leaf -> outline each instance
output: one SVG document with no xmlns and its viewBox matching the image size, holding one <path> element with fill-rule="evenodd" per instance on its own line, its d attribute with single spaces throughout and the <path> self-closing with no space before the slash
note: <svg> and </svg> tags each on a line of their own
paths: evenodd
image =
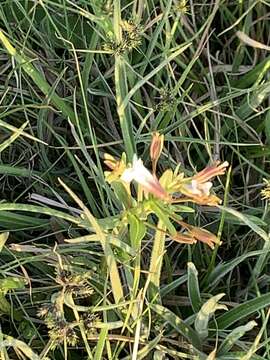
<svg viewBox="0 0 270 360">
<path fill-rule="evenodd" d="M 35 353 L 33 351 L 27 344 L 10 336 L 5 336 L 5 340 L 0 342 L 0 350 L 10 347 L 12 347 L 16 350 L 20 350 L 20 352 L 21 352 L 31 360 L 41 360 L 41 358 Z"/>
<path fill-rule="evenodd" d="M 25 286 L 25 282 L 23 279 L 15 277 L 6 277 L 8 278 L 0 279 L 0 291 L 5 294 L 10 290 L 17 289 L 23 289 Z"/>
<path fill-rule="evenodd" d="M 134 250 L 127 244 L 119 239 L 115 236 L 111 236 L 107 235 L 106 238 L 108 242 L 112 245 L 117 247 L 125 252 L 129 255 L 131 256 L 135 256 L 136 254 Z M 90 234 L 92 235 L 87 235 L 71 239 L 65 239 L 65 242 L 73 244 L 77 244 L 89 242 L 100 242 L 100 241 L 99 237 L 95 234 Z"/>
<path fill-rule="evenodd" d="M 247 45 L 255 48 L 262 49 L 268 51 L 270 51 L 270 47 L 249 37 L 248 35 L 241 31 L 237 31 L 236 34 L 239 39 Z"/>
<path fill-rule="evenodd" d="M 218 303 L 219 301 L 225 294 L 221 293 L 212 297 L 205 303 L 204 303 L 196 317 L 195 322 L 195 328 L 196 330 L 199 334 L 202 339 L 206 338 L 208 335 L 208 325 L 210 317 L 216 312 L 214 311 L 221 310 L 219 309 L 227 310 L 226 306 Z"/>
<path fill-rule="evenodd" d="M 147 282 L 149 282 L 149 298 L 156 301 L 161 302 L 160 295 L 160 280 L 161 272 L 163 261 L 165 245 L 165 235 L 166 227 L 163 222 L 159 219 L 158 225 L 158 229 L 155 233 L 153 246 L 152 250 L 151 255 L 149 270 Z"/>
<path fill-rule="evenodd" d="M 168 169 L 166 170 L 165 170 L 159 179 L 159 181 L 162 187 L 166 190 L 172 182 L 174 178 L 174 174 L 172 170 L 173 169 Z"/>
<path fill-rule="evenodd" d="M 270 144 L 270 110 L 268 110 L 265 116 L 264 124 L 265 126 L 265 134 L 267 139 L 267 143 Z"/>
<path fill-rule="evenodd" d="M 100 225 L 96 219 L 89 210 L 72 190 L 60 179 L 58 179 L 60 183 L 66 191 L 78 205 L 83 210 L 85 217 L 99 238 L 101 246 L 102 246 L 106 260 L 107 266 L 110 276 L 110 280 L 113 294 L 115 302 L 119 303 L 124 296 L 120 276 L 117 265 L 115 257 L 113 252 L 108 241 L 106 240 L 106 236 L 103 230 Z"/>
<path fill-rule="evenodd" d="M 140 247 L 141 242 L 144 237 L 146 232 L 146 228 L 145 224 L 141 221 L 135 216 L 133 214 L 129 213 L 128 216 L 128 220 L 130 227 L 129 226 L 131 244 L 134 249 L 139 249 Z"/>
<path fill-rule="evenodd" d="M 10 304 L 5 297 L 3 293 L 0 292 L 0 312 L 4 313 L 5 314 L 10 314 L 11 310 L 11 306 Z"/>
<path fill-rule="evenodd" d="M 179 286 L 187 281 L 188 277 L 187 274 L 184 275 L 178 278 L 172 282 L 168 284 L 161 288 L 160 294 L 162 298 L 166 296 L 168 294 L 174 290 Z"/>
<path fill-rule="evenodd" d="M 165 66 L 171 61 L 178 56 L 188 48 L 191 44 L 191 42 L 184 45 L 179 46 L 179 48 L 170 55 L 164 60 L 156 67 L 142 79 L 137 82 L 136 84 L 129 92 L 123 100 L 122 105 L 121 103 L 121 108 L 125 108 L 131 99 L 138 89 L 139 89 L 146 83 Z"/>
<path fill-rule="evenodd" d="M 157 337 L 150 341 L 143 347 L 138 351 L 137 355 L 136 360 L 141 360 L 145 358 L 152 350 L 156 348 L 156 347 L 159 343 L 162 337 L 162 334 L 159 334 Z M 123 360 L 131 360 L 131 356 L 128 356 L 122 359 Z"/>
<path fill-rule="evenodd" d="M 9 232 L 3 232 L 5 233 L 1 233 L 0 236 L 0 252 L 1 252 L 9 236 Z"/>
<path fill-rule="evenodd" d="M 246 325 L 238 326 L 238 327 L 234 329 L 228 334 L 219 347 L 218 352 L 218 356 L 223 355 L 227 353 L 242 336 L 247 332 L 252 330 L 257 324 L 255 321 L 249 321 Z"/>
<path fill-rule="evenodd" d="M 11 306 L 9 302 L 5 297 L 5 296 L 8 292 L 9 291 L 15 289 L 23 289 L 25 286 L 25 282 L 23 279 L 15 277 L 7 277 L 3 279 L 0 279 L 0 311 L 6 314 L 10 314 L 11 310 Z M 20 316 L 17 310 L 15 310 L 17 309 L 13 310 L 13 315 L 16 320 L 20 320 Z"/>
<path fill-rule="evenodd" d="M 201 345 L 200 339 L 194 330 L 181 319 L 171 311 L 164 307 L 160 305 L 156 304 L 149 304 L 150 308 L 159 315 L 162 319 L 170 324 L 175 330 L 189 341 L 192 345 L 198 349 L 200 349 Z"/>
<path fill-rule="evenodd" d="M 243 214 L 233 209 L 226 207 L 222 206 L 218 206 L 219 208 L 228 213 L 234 216 L 240 220 L 249 227 L 262 238 L 266 241 L 269 241 L 270 239 L 267 233 L 251 220 L 247 215 L 243 215 Z"/>
<path fill-rule="evenodd" d="M 125 187 L 121 181 L 114 181 L 112 182 L 111 183 L 111 187 L 112 187 L 114 191 L 116 196 L 120 202 L 122 204 L 123 204 L 126 209 L 128 209 L 131 205 L 132 201 L 131 197 L 128 193 Z"/>
<path fill-rule="evenodd" d="M 239 77 L 235 80 L 231 81 L 232 87 L 241 88 L 243 89 L 251 87 L 257 81 L 259 77 L 261 77 L 269 71 L 270 67 L 270 56 L 268 56 L 260 62 L 258 64 L 245 74 L 239 79 Z"/>
<path fill-rule="evenodd" d="M 218 264 L 209 275 L 206 282 L 207 283 L 209 287 L 214 288 L 225 275 L 230 272 L 238 265 L 245 260 L 250 257 L 254 257 L 256 256 L 265 254 L 266 253 L 262 250 L 257 250 L 259 251 L 255 251 L 249 252 L 227 262 Z"/>
<path fill-rule="evenodd" d="M 268 81 L 257 87 L 253 90 L 252 96 L 251 94 L 246 101 L 245 99 L 239 107 L 236 112 L 236 115 L 241 119 L 246 119 L 253 113 L 254 113 L 264 100 L 265 100 L 269 97 L 270 91 L 270 82 Z"/>
<path fill-rule="evenodd" d="M 172 208 L 173 208 L 175 212 L 193 213 L 196 211 L 192 208 L 188 206 L 180 205 L 173 205 Z"/>
<path fill-rule="evenodd" d="M 223 330 L 227 328 L 236 322 L 251 315 L 252 313 L 257 312 L 262 309 L 266 307 L 270 306 L 270 292 L 253 299 L 245 302 L 228 311 L 227 313 L 220 316 L 216 319 L 215 323 L 211 321 L 210 328 L 216 328 L 216 325 L 219 330 Z"/>
<path fill-rule="evenodd" d="M 188 292 L 192 307 L 193 311 L 196 313 L 200 310 L 201 304 L 201 299 L 199 286 L 198 279 L 198 272 L 195 266 L 192 262 L 188 262 L 187 267 L 188 265 Z"/>
<path fill-rule="evenodd" d="M 98 342 L 97 344 L 95 353 L 94 358 L 94 360 L 102 360 L 103 351 L 105 344 L 106 339 L 108 332 L 108 327 L 105 327 L 100 331 L 99 336 Z"/>
<path fill-rule="evenodd" d="M 156 201 L 153 200 L 149 202 L 149 206 L 154 213 L 160 220 L 163 223 L 170 233 L 170 234 L 174 236 L 177 233 L 175 228 L 171 222 L 168 215 L 167 216 L 166 211 L 163 210 Z"/>
<path fill-rule="evenodd" d="M 71 107 L 67 104 L 65 100 L 58 96 L 53 90 L 53 89 L 47 82 L 36 68 L 32 65 L 32 61 L 26 56 L 16 50 L 11 44 L 8 39 L 0 29 L 0 40 L 3 44 L 9 54 L 14 57 L 17 62 L 23 69 L 32 79 L 39 88 L 46 96 L 50 96 L 51 101 L 57 109 L 61 110 L 64 116 L 69 119 L 74 123 L 76 122 L 76 118 L 74 113 Z"/>
<path fill-rule="evenodd" d="M 267 223 L 263 220 L 257 216 L 252 215 L 248 213 L 242 212 L 243 217 L 244 216 L 255 224 L 259 226 L 263 227 L 267 226 Z M 242 219 L 236 218 L 235 215 L 232 215 L 228 213 L 226 213 L 225 221 L 230 224 L 237 225 L 246 226 Z M 217 213 L 213 216 L 217 219 L 220 215 L 221 214 Z"/>
</svg>

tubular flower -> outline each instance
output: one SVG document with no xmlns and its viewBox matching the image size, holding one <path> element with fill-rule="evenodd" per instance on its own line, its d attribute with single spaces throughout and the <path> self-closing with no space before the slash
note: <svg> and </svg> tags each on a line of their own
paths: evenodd
<svg viewBox="0 0 270 360">
<path fill-rule="evenodd" d="M 106 180 L 110 183 L 120 178 L 126 169 L 126 156 L 124 152 L 120 160 L 115 159 L 112 155 L 105 153 L 104 158 L 105 158 L 104 163 L 112 170 L 110 171 L 105 171 L 105 176 Z"/>
<path fill-rule="evenodd" d="M 150 148 L 150 156 L 152 163 L 153 171 L 154 175 L 156 173 L 156 169 L 157 163 L 162 152 L 163 147 L 164 143 L 164 135 L 161 135 L 157 132 L 155 132 L 152 137 L 152 140 Z"/>
<path fill-rule="evenodd" d="M 164 200 L 168 200 L 169 196 L 168 194 L 161 185 L 156 177 L 150 173 L 150 172 L 143 164 L 142 160 L 137 158 L 135 153 L 133 160 L 132 167 L 126 169 L 121 176 L 121 180 L 125 181 L 125 182 L 129 183 L 134 180 L 135 181 L 142 186 L 143 190 L 147 192 L 151 193 L 157 197 Z"/>
<path fill-rule="evenodd" d="M 183 234 L 190 236 L 190 237 L 207 244 L 211 249 L 214 249 L 215 244 L 219 244 L 220 245 L 221 243 L 217 237 L 217 236 L 206 230 L 198 227 L 193 226 L 182 221 L 179 221 L 179 224 L 181 224 L 181 226 L 187 230 L 187 234 Z"/>
<path fill-rule="evenodd" d="M 192 235 L 185 233 L 178 233 L 174 236 L 170 235 L 171 239 L 175 241 L 180 243 L 193 244 L 197 242 L 197 241 Z"/>
<path fill-rule="evenodd" d="M 184 179 L 178 183 L 178 190 L 184 195 L 191 199 L 190 200 L 202 205 L 217 205 L 222 201 L 217 196 L 210 194 L 210 190 L 213 185 L 210 180 L 216 176 L 220 175 L 224 175 L 227 167 L 229 165 L 227 161 L 219 165 L 219 162 L 211 166 L 207 167 L 192 177 Z"/>
<path fill-rule="evenodd" d="M 226 171 L 226 169 L 229 165 L 230 164 L 226 161 L 221 164 L 219 163 L 221 162 L 216 162 L 214 165 L 207 167 L 195 175 L 193 178 L 195 180 L 199 183 L 204 183 L 210 180 L 215 177 L 220 175 L 224 175 Z"/>
</svg>

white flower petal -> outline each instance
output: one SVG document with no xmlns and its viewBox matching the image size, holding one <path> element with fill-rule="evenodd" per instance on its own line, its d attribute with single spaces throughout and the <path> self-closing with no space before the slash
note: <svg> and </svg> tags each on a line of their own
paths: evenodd
<svg viewBox="0 0 270 360">
<path fill-rule="evenodd" d="M 203 194 L 208 196 L 210 193 L 210 189 L 211 189 L 213 184 L 211 183 L 213 182 L 207 182 L 203 184 L 200 187 L 201 191 L 202 189 Z"/>
<path fill-rule="evenodd" d="M 129 183 L 133 180 L 134 180 L 144 188 L 144 190 L 148 191 L 161 198 L 166 198 L 167 194 L 160 184 L 159 182 L 143 164 L 142 160 L 138 159 L 136 155 L 134 155 L 133 160 L 132 167 L 128 169 L 125 170 L 121 177 L 121 179 Z"/>
<path fill-rule="evenodd" d="M 126 169 L 123 173 L 121 177 L 121 181 L 122 180 L 126 182 L 129 183 L 134 179 L 134 172 L 133 168 L 129 168 L 131 169 Z"/>
</svg>

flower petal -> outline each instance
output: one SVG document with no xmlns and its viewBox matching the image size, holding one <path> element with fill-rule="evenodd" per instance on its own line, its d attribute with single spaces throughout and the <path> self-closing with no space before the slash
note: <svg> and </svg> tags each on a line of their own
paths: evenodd
<svg viewBox="0 0 270 360">
<path fill-rule="evenodd" d="M 143 187 L 144 190 L 153 194 L 157 197 L 161 198 L 162 199 L 167 199 L 170 197 L 161 185 L 156 177 L 152 175 L 150 171 L 144 166 L 142 160 L 138 159 L 136 155 L 134 155 L 133 159 L 133 163 L 131 168 L 125 170 L 121 177 L 121 179 L 127 182 L 132 182 L 130 181 L 134 180 Z"/>
<path fill-rule="evenodd" d="M 123 173 L 121 177 L 121 180 L 126 181 L 124 182 L 130 183 L 134 178 L 134 172 L 133 168 L 128 168 L 130 169 L 126 169 Z"/>
<path fill-rule="evenodd" d="M 229 166 L 229 163 L 226 161 L 219 165 L 219 162 L 216 162 L 214 165 L 210 166 L 207 167 L 198 173 L 194 176 L 193 175 L 193 179 L 197 180 L 199 183 L 203 183 L 210 180 L 216 176 L 220 175 L 224 175 L 227 167 Z"/>
</svg>

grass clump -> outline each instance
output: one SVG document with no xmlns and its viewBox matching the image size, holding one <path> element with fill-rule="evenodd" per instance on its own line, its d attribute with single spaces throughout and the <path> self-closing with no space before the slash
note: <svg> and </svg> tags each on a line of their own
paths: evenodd
<svg viewBox="0 0 270 360">
<path fill-rule="evenodd" d="M 0 218 L 0 270 L 0 357 L 4 359 L 130 359 L 269 359 L 269 309 L 270 300 L 269 277 L 269 143 L 270 139 L 269 94 L 269 3 L 265 1 L 221 1 L 107 0 L 7 1 L 0 2 L 1 81 L 0 122 L 1 129 L 0 158 L 1 187 Z"/>
</svg>

